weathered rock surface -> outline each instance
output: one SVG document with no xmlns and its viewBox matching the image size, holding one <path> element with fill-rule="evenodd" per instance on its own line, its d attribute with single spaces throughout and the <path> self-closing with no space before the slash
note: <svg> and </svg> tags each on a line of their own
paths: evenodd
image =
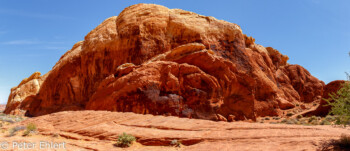
<svg viewBox="0 0 350 151">
<path fill-rule="evenodd" d="M 45 77 L 46 76 L 42 77 L 40 72 L 35 72 L 29 77 L 22 80 L 20 84 L 16 87 L 13 87 L 11 90 L 10 96 L 9 96 L 4 113 L 9 114 L 24 114 L 25 111 L 22 110 L 27 102 L 33 99 L 39 91 L 42 83 L 44 81 Z"/>
<path fill-rule="evenodd" d="M 322 147 L 319 145 L 324 141 L 332 139 L 337 139 L 343 134 L 350 134 L 350 129 L 331 126 L 303 126 L 279 124 L 270 124 L 239 122 L 216 122 L 207 120 L 170 117 L 147 115 L 143 115 L 131 113 L 126 113 L 102 111 L 64 111 L 43 116 L 30 118 L 20 124 L 34 123 L 38 128 L 39 134 L 32 137 L 25 137 L 25 141 L 32 139 L 40 140 L 39 135 L 49 136 L 48 141 L 59 142 L 63 141 L 67 143 L 67 150 L 75 150 L 79 149 L 88 150 L 124 150 L 113 146 L 116 142 L 117 137 L 124 132 L 133 135 L 142 146 L 133 146 L 125 150 L 199 150 L 203 151 L 220 150 L 258 150 L 262 151 L 279 150 L 293 150 L 297 151 L 306 150 L 316 150 Z M 170 142 L 176 139 L 184 145 L 180 148 L 171 147 Z M 12 137 L 7 137 L 6 140 L 13 139 Z M 59 137 L 50 137 L 52 136 L 61 136 Z"/>
<path fill-rule="evenodd" d="M 243 34 L 238 25 L 213 18 L 178 9 L 169 9 L 162 6 L 150 4 L 139 4 L 128 7 L 117 16 L 109 18 L 89 33 L 84 40 L 74 45 L 72 49 L 62 56 L 41 85 L 41 90 L 26 103 L 26 114 L 30 116 L 37 116 L 65 110 L 103 110 L 154 114 L 217 120 L 237 120 L 254 119 L 259 116 L 279 116 L 283 110 L 293 108 L 296 103 L 311 102 L 321 99 L 324 83 L 311 75 L 307 70 L 298 65 L 291 65 L 287 63 L 288 57 L 270 47 L 264 47 L 255 43 L 254 39 Z M 14 109 L 8 107 L 8 114 Z"/>
<path fill-rule="evenodd" d="M 329 99 L 330 98 L 329 94 L 336 93 L 341 87 L 345 82 L 344 80 L 335 80 L 337 81 L 333 81 L 327 84 L 324 88 L 323 98 L 325 99 Z M 327 106 L 328 103 L 324 100 L 322 99 L 320 103 L 316 109 L 309 112 L 308 111 L 306 115 L 311 116 L 311 115 L 320 116 L 327 116 L 331 109 L 331 106 Z M 335 100 L 330 100 L 331 102 Z"/>
</svg>

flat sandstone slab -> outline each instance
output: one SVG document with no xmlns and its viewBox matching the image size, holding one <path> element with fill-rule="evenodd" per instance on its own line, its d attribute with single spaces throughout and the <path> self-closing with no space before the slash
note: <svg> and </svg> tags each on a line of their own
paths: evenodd
<svg viewBox="0 0 350 151">
<path fill-rule="evenodd" d="M 323 141 L 338 138 L 343 134 L 350 134 L 350 128 L 344 128 L 328 126 L 305 126 L 278 124 L 270 124 L 239 122 L 216 122 L 206 120 L 159 116 L 103 111 L 66 111 L 33 118 L 26 120 L 19 124 L 36 123 L 39 133 L 44 138 L 58 134 L 63 139 L 74 149 L 81 147 L 88 150 L 92 149 L 95 150 L 117 150 L 122 149 L 113 146 L 118 136 L 124 132 L 132 135 L 136 137 L 138 143 L 127 150 L 165 150 L 264 150 L 316 150 Z M 184 144 L 181 148 L 169 147 L 171 141 L 176 139 Z M 25 140 L 35 139 L 35 136 L 24 138 Z M 10 139 L 4 137 L 0 139 Z"/>
</svg>

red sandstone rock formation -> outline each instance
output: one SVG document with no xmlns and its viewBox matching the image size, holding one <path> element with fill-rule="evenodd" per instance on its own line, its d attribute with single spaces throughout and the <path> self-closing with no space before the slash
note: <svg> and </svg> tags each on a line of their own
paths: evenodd
<svg viewBox="0 0 350 151">
<path fill-rule="evenodd" d="M 25 111 L 21 110 L 28 104 L 26 103 L 35 97 L 39 91 L 42 83 L 45 79 L 46 75 L 42 77 L 40 72 L 35 72 L 29 77 L 22 80 L 20 84 L 16 87 L 13 87 L 11 90 L 10 96 L 9 96 L 4 113 L 11 114 L 24 114 Z"/>
<path fill-rule="evenodd" d="M 335 93 L 340 89 L 342 85 L 345 81 L 343 80 L 335 80 L 337 81 L 333 81 L 327 84 L 324 88 L 323 98 L 325 99 L 329 99 L 330 98 L 329 94 Z M 322 99 L 318 107 L 314 110 L 307 113 L 306 114 L 306 115 L 311 116 L 311 115 L 320 116 L 327 116 L 331 109 L 331 106 L 327 106 L 328 103 L 324 100 Z M 333 101 L 335 100 L 331 100 L 329 101 Z"/>
<path fill-rule="evenodd" d="M 89 33 L 84 40 L 74 45 L 72 49 L 63 55 L 47 76 L 41 87 L 39 92 L 26 103 L 26 107 L 21 109 L 27 110 L 27 115 L 36 116 L 67 110 L 103 110 L 179 116 L 215 120 L 235 120 L 254 119 L 258 116 L 276 116 L 281 114 L 281 110 L 293 108 L 296 102 L 310 102 L 321 99 L 324 83 L 311 75 L 307 70 L 298 65 L 291 65 L 287 63 L 288 57 L 271 48 L 255 44 L 254 39 L 243 34 L 239 26 L 235 24 L 209 17 L 178 9 L 169 9 L 162 6 L 150 4 L 139 4 L 128 7 L 117 16 L 109 18 Z M 9 106 L 6 113 L 10 113 L 13 107 Z M 12 104 L 10 99 L 8 104 Z"/>
</svg>

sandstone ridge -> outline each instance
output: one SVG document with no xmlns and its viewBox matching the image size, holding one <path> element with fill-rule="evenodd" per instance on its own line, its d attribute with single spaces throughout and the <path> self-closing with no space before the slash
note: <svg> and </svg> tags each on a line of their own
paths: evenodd
<svg viewBox="0 0 350 151">
<path fill-rule="evenodd" d="M 260 116 L 280 116 L 287 110 L 295 107 L 295 104 L 308 103 L 320 100 L 323 94 L 324 83 L 311 75 L 307 70 L 298 65 L 287 64 L 288 56 L 282 54 L 274 48 L 266 47 L 256 44 L 254 38 L 244 35 L 240 27 L 236 24 L 178 9 L 169 9 L 162 6 L 151 4 L 139 4 L 128 7 L 117 16 L 110 17 L 85 36 L 84 40 L 75 44 L 71 50 L 64 54 L 50 72 L 46 74 L 38 88 L 30 94 L 30 99 L 26 99 L 24 95 L 18 99 L 13 95 L 20 93 L 26 93 L 27 89 L 12 90 L 5 113 L 13 113 L 17 110 L 22 111 L 29 116 L 36 116 L 48 114 L 60 111 L 75 110 L 103 110 L 125 112 L 132 112 L 142 114 L 168 115 L 184 117 L 227 121 L 236 120 L 255 119 Z M 13 102 L 18 102 L 15 106 Z"/>
</svg>

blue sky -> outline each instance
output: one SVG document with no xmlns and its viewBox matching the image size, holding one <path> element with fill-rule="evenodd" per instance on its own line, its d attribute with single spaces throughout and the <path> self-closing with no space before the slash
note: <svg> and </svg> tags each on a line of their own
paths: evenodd
<svg viewBox="0 0 350 151">
<path fill-rule="evenodd" d="M 228 0 L 224 1 L 200 0 L 164 0 L 142 1 L 136 0 L 128 1 L 106 0 L 97 1 L 93 0 L 76 1 L 70 0 L 49 1 L 45 0 L 0 0 L 0 103 L 6 103 L 11 88 L 19 84 L 21 80 L 29 76 L 35 71 L 39 71 L 43 74 L 49 71 L 62 55 L 73 46 L 73 44 L 83 39 L 86 34 L 107 18 L 111 16 L 117 16 L 125 7 L 139 3 L 153 3 L 163 5 L 170 8 L 179 8 L 224 20 L 240 25 L 244 33 L 255 38 L 257 43 L 266 46 L 271 46 L 290 57 L 289 63 L 302 65 L 311 72 L 314 76 L 327 83 L 333 80 L 346 79 L 345 72 L 349 72 L 350 58 L 347 54 L 350 50 L 350 0 Z"/>
</svg>

